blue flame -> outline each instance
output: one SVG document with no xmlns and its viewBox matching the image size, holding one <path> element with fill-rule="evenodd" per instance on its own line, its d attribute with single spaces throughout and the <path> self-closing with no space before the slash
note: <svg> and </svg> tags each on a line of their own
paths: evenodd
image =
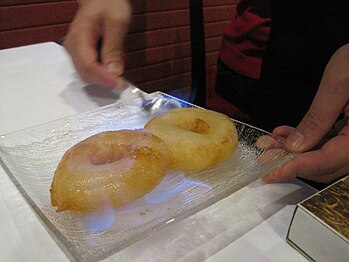
<svg viewBox="0 0 349 262">
<path fill-rule="evenodd" d="M 168 179 L 163 181 L 155 190 L 148 194 L 144 196 L 144 200 L 149 204 L 159 204 L 173 199 L 178 196 L 181 196 L 181 199 L 185 198 L 185 201 L 190 201 L 193 196 L 189 191 L 189 189 L 211 190 L 213 188 L 211 186 L 202 182 L 191 179 L 186 178 L 184 174 L 180 173 L 181 174 L 173 174 L 173 176 Z M 113 226 L 116 221 L 117 217 L 117 209 L 110 208 L 103 211 L 95 212 L 85 216 L 80 217 L 77 221 L 77 225 L 81 230 L 90 232 L 96 234 L 109 230 Z"/>
<path fill-rule="evenodd" d="M 193 89 L 189 90 L 183 89 L 179 89 L 171 91 L 170 90 L 169 95 L 170 95 L 187 102 L 192 103 L 194 102 L 196 95 L 196 91 Z"/>
<path fill-rule="evenodd" d="M 112 209 L 107 209 L 107 210 L 90 214 L 79 219 L 77 223 L 79 228 L 82 230 L 91 232 L 92 233 L 99 233 L 105 231 L 111 227 L 114 223 L 116 219 L 116 214 L 114 210 Z"/>
</svg>

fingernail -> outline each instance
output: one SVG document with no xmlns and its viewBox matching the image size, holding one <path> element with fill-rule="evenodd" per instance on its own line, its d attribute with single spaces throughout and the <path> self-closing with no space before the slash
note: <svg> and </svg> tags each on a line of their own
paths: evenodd
<svg viewBox="0 0 349 262">
<path fill-rule="evenodd" d="M 299 149 L 303 143 L 304 141 L 304 137 L 300 132 L 296 131 L 288 137 L 286 141 L 287 141 L 287 144 L 291 146 L 294 149 Z"/>
<path fill-rule="evenodd" d="M 115 75 L 118 75 L 116 76 L 120 75 L 121 71 L 120 64 L 116 62 L 112 62 L 114 63 L 111 63 L 107 65 L 107 69 L 108 73 Z"/>
<path fill-rule="evenodd" d="M 118 70 L 117 68 L 117 64 L 115 63 L 111 63 L 107 65 L 107 69 L 108 73 L 113 74 Z"/>
<path fill-rule="evenodd" d="M 268 184 L 274 183 L 278 183 L 278 182 L 282 181 L 279 177 L 279 169 L 277 169 L 269 173 L 265 176 L 263 177 L 263 181 Z"/>
</svg>

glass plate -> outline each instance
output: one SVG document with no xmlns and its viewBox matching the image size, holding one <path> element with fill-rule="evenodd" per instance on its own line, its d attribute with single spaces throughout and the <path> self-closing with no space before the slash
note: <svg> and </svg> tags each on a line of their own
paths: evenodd
<svg viewBox="0 0 349 262">
<path fill-rule="evenodd" d="M 199 211 L 229 195 L 262 176 L 272 169 L 290 159 L 293 155 L 280 148 L 280 144 L 274 140 L 272 144 L 269 134 L 261 130 L 234 120 L 239 135 L 239 145 L 235 154 L 229 159 L 215 168 L 196 173 L 168 172 L 164 179 L 153 191 L 141 198 L 123 207 L 89 214 L 80 214 L 68 212 L 57 213 L 50 203 L 50 189 L 54 172 L 64 152 L 78 142 L 94 134 L 107 130 L 130 129 L 138 129 L 143 127 L 148 120 L 161 111 L 149 113 L 141 108 L 141 99 L 135 99 L 125 101 L 119 101 L 114 104 L 97 109 L 8 134 L 0 137 L 0 153 L 1 163 L 8 174 L 40 217 L 52 236 L 70 259 L 80 261 L 95 261 L 105 258 L 135 242 L 152 234 L 172 223 L 180 220 Z M 148 98 L 160 98 L 174 101 L 182 107 L 192 107 L 193 105 L 160 92 L 150 93 Z"/>
</svg>

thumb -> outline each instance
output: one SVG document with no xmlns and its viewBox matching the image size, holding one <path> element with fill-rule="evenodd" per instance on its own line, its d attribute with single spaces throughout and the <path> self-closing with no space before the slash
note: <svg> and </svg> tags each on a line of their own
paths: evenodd
<svg viewBox="0 0 349 262">
<path fill-rule="evenodd" d="M 287 138 L 284 143 L 285 148 L 293 152 L 303 152 L 309 150 L 317 145 L 325 136 L 331 128 L 334 123 L 336 119 L 336 116 L 330 117 L 322 110 L 318 110 L 311 108 L 307 113 L 303 119 L 300 123 L 290 134 Z"/>
<path fill-rule="evenodd" d="M 318 144 L 330 130 L 334 124 L 347 103 L 349 91 L 348 86 L 349 81 L 348 77 L 347 68 L 343 63 L 346 65 L 348 58 L 349 45 L 344 48 L 336 52 L 329 62 L 326 68 L 317 93 L 308 111 L 303 119 L 293 132 L 288 136 L 284 144 L 287 149 L 294 152 L 303 152 L 309 150 Z"/>
</svg>

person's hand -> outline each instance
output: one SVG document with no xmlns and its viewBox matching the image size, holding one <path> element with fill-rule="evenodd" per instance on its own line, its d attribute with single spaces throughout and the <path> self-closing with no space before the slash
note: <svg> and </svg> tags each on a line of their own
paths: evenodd
<svg viewBox="0 0 349 262">
<path fill-rule="evenodd" d="M 123 53 L 122 48 L 123 40 L 128 28 L 129 22 L 131 18 L 131 7 L 129 1 L 125 0 L 84 0 L 81 5 L 73 21 L 70 26 L 68 33 L 64 42 L 64 46 L 70 55 L 77 71 L 83 80 L 89 83 L 96 84 L 100 84 L 112 88 L 118 86 L 121 82 L 120 76 L 123 72 L 124 68 Z M 97 48 L 100 40 L 102 40 L 100 59 Z"/>
<path fill-rule="evenodd" d="M 326 68 L 317 93 L 309 110 L 299 125 L 295 128 L 284 126 L 278 127 L 273 131 L 273 135 L 285 137 L 286 138 L 284 145 L 289 151 L 301 153 L 280 167 L 266 175 L 263 180 L 267 183 L 271 183 L 285 181 L 296 176 L 323 183 L 329 183 L 349 173 L 349 97 L 349 43 L 339 49 L 331 58 Z M 344 117 L 341 121 L 335 124 L 337 119 L 342 112 Z"/>
</svg>

